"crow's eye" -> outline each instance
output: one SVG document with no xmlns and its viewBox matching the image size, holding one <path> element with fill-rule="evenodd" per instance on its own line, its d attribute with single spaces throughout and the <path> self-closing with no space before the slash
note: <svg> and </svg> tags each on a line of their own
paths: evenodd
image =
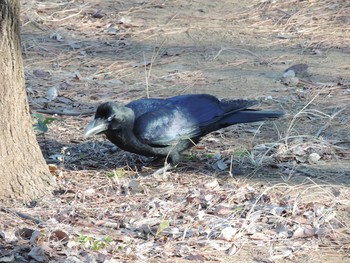
<svg viewBox="0 0 350 263">
<path fill-rule="evenodd" d="M 110 122 L 112 121 L 115 116 L 115 115 L 108 117 L 107 121 Z"/>
</svg>

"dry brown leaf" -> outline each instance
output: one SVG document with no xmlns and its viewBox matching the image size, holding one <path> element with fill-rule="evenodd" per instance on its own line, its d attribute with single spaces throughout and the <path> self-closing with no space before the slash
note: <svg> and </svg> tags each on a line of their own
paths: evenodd
<svg viewBox="0 0 350 263">
<path fill-rule="evenodd" d="M 61 230 L 56 230 L 52 232 L 50 238 L 55 240 L 64 241 L 62 242 L 67 242 L 69 241 L 69 237 L 67 233 Z"/>
<path fill-rule="evenodd" d="M 217 206 L 219 207 L 216 207 L 215 212 L 215 214 L 221 216 L 225 216 L 230 214 L 233 213 L 232 209 L 225 207 L 221 206 Z"/>
<path fill-rule="evenodd" d="M 310 223 L 308 219 L 304 216 L 300 215 L 298 215 L 293 218 L 291 219 L 298 224 L 302 225 L 308 223 Z"/>
<path fill-rule="evenodd" d="M 267 240 L 271 239 L 265 234 L 260 232 L 256 232 L 250 236 L 250 239 L 257 240 Z"/>
<path fill-rule="evenodd" d="M 57 165 L 53 164 L 48 164 L 48 167 L 51 174 L 55 175 L 57 171 L 58 170 Z"/>
<path fill-rule="evenodd" d="M 45 254 L 45 251 L 40 247 L 34 247 L 28 254 L 28 256 L 34 259 L 39 262 L 48 262 L 48 258 Z"/>
<path fill-rule="evenodd" d="M 51 73 L 48 71 L 47 71 L 40 69 L 35 69 L 34 71 L 33 69 L 33 74 L 38 78 L 47 78 L 51 77 Z"/>
<path fill-rule="evenodd" d="M 310 226 L 301 227 L 297 228 L 294 232 L 293 234 L 293 238 L 301 238 L 310 237 L 314 236 L 316 232 L 316 228 L 313 227 L 309 225 Z"/>
</svg>

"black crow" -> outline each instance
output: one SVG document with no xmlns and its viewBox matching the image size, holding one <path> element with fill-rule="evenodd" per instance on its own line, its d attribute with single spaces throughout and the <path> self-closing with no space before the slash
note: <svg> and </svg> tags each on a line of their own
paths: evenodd
<svg viewBox="0 0 350 263">
<path fill-rule="evenodd" d="M 153 98 L 148 98 L 135 100 L 126 105 L 116 102 L 107 102 L 100 105 L 97 109 L 94 120 L 88 125 L 84 132 L 85 138 L 97 134 L 105 134 L 109 140 L 123 150 L 146 156 L 168 157 L 172 163 L 178 162 L 181 152 L 189 148 L 199 141 L 201 137 L 211 132 L 234 124 L 263 121 L 269 118 L 277 118 L 283 115 L 283 112 L 255 110 L 248 108 L 258 103 L 257 101 L 240 99 L 236 100 L 220 100 L 212 95 L 204 94 L 186 94 L 165 99 Z"/>
</svg>

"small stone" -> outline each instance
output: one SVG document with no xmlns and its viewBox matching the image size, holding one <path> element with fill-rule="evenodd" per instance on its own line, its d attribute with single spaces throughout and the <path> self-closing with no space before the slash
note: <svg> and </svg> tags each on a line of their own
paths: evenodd
<svg viewBox="0 0 350 263">
<path fill-rule="evenodd" d="M 299 82 L 299 78 L 295 77 L 282 77 L 281 82 L 282 80 L 282 83 L 288 86 L 297 86 L 297 85 Z"/>
<path fill-rule="evenodd" d="M 295 77 L 295 71 L 291 69 L 286 71 L 285 71 L 282 76 L 284 77 L 282 78 L 290 78 Z"/>
<path fill-rule="evenodd" d="M 294 76 L 290 76 L 292 77 L 297 76 L 302 77 L 306 75 L 307 75 L 307 73 L 308 65 L 306 64 L 296 64 L 292 66 L 285 70 L 285 74 L 286 73 L 289 71 L 294 71 Z"/>
<path fill-rule="evenodd" d="M 308 158 L 308 162 L 311 164 L 315 164 L 318 163 L 319 159 L 320 161 L 321 156 L 317 153 L 311 153 Z"/>
</svg>

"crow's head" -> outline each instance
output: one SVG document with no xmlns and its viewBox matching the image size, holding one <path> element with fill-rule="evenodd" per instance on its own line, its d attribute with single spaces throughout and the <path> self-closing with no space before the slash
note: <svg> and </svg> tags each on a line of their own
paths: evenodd
<svg viewBox="0 0 350 263">
<path fill-rule="evenodd" d="M 132 125 L 134 121 L 134 114 L 132 109 L 125 107 L 123 104 L 115 102 L 107 102 L 102 104 L 97 108 L 94 120 L 89 123 L 84 132 L 84 137 L 86 138 L 95 135 L 105 133 L 111 131 L 117 132 L 125 128 L 129 128 L 131 123 Z"/>
</svg>

